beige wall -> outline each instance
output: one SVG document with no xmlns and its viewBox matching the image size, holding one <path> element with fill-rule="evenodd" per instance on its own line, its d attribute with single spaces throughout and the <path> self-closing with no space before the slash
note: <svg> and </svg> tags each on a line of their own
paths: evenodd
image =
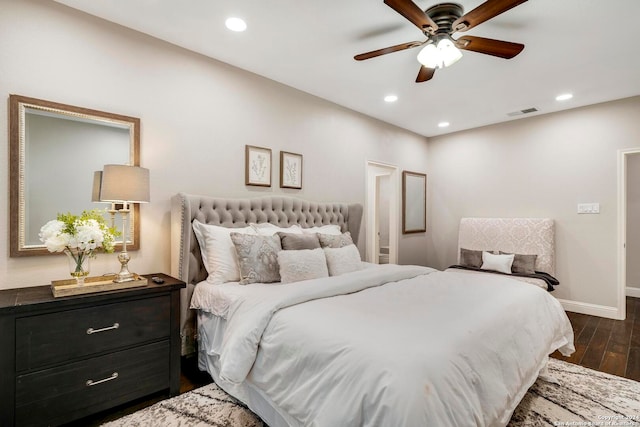
<svg viewBox="0 0 640 427">
<path fill-rule="evenodd" d="M 530 216 L 555 218 L 557 226 L 557 275 L 562 283 L 554 294 L 562 299 L 607 306 L 616 305 L 616 149 L 640 146 L 639 97 L 548 115 L 539 116 L 430 139 L 428 146 L 423 138 L 266 79 L 86 15 L 52 2 L 40 0 L 0 0 L 0 94 L 15 93 L 142 118 L 142 165 L 151 169 L 152 203 L 142 207 L 142 249 L 132 254 L 131 268 L 138 272 L 169 271 L 169 198 L 178 191 L 233 197 L 287 194 L 320 201 L 335 200 L 365 202 L 365 161 L 374 160 L 395 164 L 402 169 L 428 172 L 428 234 L 400 236 L 400 261 L 443 268 L 455 262 L 458 220 L 465 216 Z M 0 288 L 43 284 L 66 276 L 66 264 L 61 257 L 33 257 L 18 259 L 8 258 L 8 186 L 6 173 L 0 175 L 0 183 L 5 190 L 0 199 L 0 231 L 6 240 L 0 244 Z M 274 154 L 273 188 L 267 189 L 244 187 L 244 144 L 271 147 Z M 279 149 L 304 154 L 304 190 L 279 190 L 277 174 Z M 115 256 L 101 255 L 93 264 L 93 274 L 115 271 Z M 600 202 L 601 215 L 576 215 L 576 203 Z M 0 138 L 7 139 L 7 119 L 0 121 Z M 0 152 L 0 163 L 8 164 L 8 149 Z M 0 103 L 0 117 L 7 117 L 7 102 Z"/>
<path fill-rule="evenodd" d="M 470 216 L 489 217 L 550 217 L 556 220 L 556 272 L 561 284 L 553 294 L 559 298 L 583 303 L 614 307 L 617 303 L 617 149 L 640 146 L 640 96 L 617 101 L 475 129 L 430 139 L 429 146 L 428 214 L 430 234 L 429 265 L 442 268 L 456 261 L 456 238 L 459 218 Z M 577 215 L 577 203 L 599 202 L 601 214 L 597 215 Z"/>
<path fill-rule="evenodd" d="M 627 286 L 636 288 L 640 288 L 640 154 L 633 154 L 628 156 L 627 165 L 627 264 Z"/>
<path fill-rule="evenodd" d="M 132 254 L 131 269 L 140 273 L 170 270 L 169 231 L 170 197 L 179 191 L 228 197 L 249 197 L 273 194 L 286 194 L 318 201 L 344 201 L 365 203 L 365 160 L 382 160 L 403 169 L 426 171 L 427 144 L 425 138 L 383 123 L 266 79 L 78 12 L 50 1 L 32 0 L 0 0 L 0 94 L 5 100 L 12 93 L 138 117 L 142 120 L 141 164 L 151 170 L 151 203 L 141 208 L 141 250 Z M 0 231 L 5 238 L 0 245 L 0 288 L 45 284 L 68 275 L 64 258 L 45 256 L 16 259 L 8 257 L 8 186 L 6 173 L 0 175 Z M 246 187 L 244 183 L 244 144 L 268 147 L 273 150 L 274 168 L 272 177 L 273 187 L 266 189 Z M 278 187 L 279 150 L 304 154 L 303 190 L 283 190 Z M 400 262 L 427 263 L 425 254 L 427 239 L 423 236 L 400 239 Z M 92 275 L 116 270 L 116 256 L 100 254 L 93 264 Z M 0 103 L 0 138 L 7 143 L 7 102 Z M 0 150 L 0 164 L 8 165 L 8 150 Z M 72 167 L 71 163 L 60 162 L 60 167 Z"/>
</svg>

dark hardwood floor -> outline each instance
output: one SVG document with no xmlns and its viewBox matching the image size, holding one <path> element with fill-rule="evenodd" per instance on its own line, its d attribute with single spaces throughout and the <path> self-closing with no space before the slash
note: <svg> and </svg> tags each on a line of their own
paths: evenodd
<svg viewBox="0 0 640 427">
<path fill-rule="evenodd" d="M 557 351 L 551 355 L 556 358 L 597 370 L 639 381 L 640 381 L 640 298 L 626 297 L 626 319 L 621 321 L 568 312 L 568 316 L 573 326 L 576 352 L 569 357 L 564 357 Z"/>
<path fill-rule="evenodd" d="M 619 321 L 581 314 L 568 312 L 567 314 L 573 327 L 576 351 L 571 357 L 564 357 L 558 352 L 553 353 L 552 357 L 584 366 L 589 368 L 640 381 L 640 298 L 627 297 L 627 316 L 625 321 Z M 156 394 L 108 412 L 85 419 L 66 425 L 76 427 L 98 426 L 103 423 L 114 420 L 148 406 L 166 398 L 166 394 Z M 182 359 L 182 368 L 180 393 L 184 393 L 212 382 L 209 375 L 198 370 L 196 357 Z"/>
</svg>

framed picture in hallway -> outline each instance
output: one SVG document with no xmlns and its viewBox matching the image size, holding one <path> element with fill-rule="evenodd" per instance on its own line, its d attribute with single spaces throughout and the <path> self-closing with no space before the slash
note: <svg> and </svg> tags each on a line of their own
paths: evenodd
<svg viewBox="0 0 640 427">
<path fill-rule="evenodd" d="M 402 230 L 403 234 L 426 232 L 426 174 L 415 172 L 403 171 L 402 176 Z"/>
</svg>

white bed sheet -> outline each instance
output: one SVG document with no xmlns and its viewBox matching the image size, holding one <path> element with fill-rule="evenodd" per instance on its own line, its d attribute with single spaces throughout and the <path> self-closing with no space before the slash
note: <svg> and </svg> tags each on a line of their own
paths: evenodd
<svg viewBox="0 0 640 427">
<path fill-rule="evenodd" d="M 546 362 L 548 354 L 559 348 L 565 355 L 573 352 L 573 333 L 569 322 L 559 303 L 545 291 L 506 277 L 472 275 L 413 267 L 386 266 L 337 277 L 293 284 L 288 289 L 282 286 L 267 288 L 238 297 L 229 304 L 223 327 L 217 322 L 216 331 L 200 332 L 202 365 L 217 365 L 212 373 L 220 385 L 274 425 L 330 426 L 335 425 L 452 425 L 503 426 Z M 218 334 L 215 340 L 206 337 Z"/>
<path fill-rule="evenodd" d="M 215 283 L 210 283 L 205 280 L 197 284 L 193 293 L 190 304 L 190 309 L 196 309 L 222 317 L 226 319 L 229 308 L 233 302 L 253 293 L 260 292 L 260 289 L 267 288 L 280 285 L 280 283 L 253 283 L 241 286 L 239 282 Z M 361 263 L 363 269 L 371 268 L 375 268 L 376 264 L 365 262 Z"/>
<path fill-rule="evenodd" d="M 204 311 L 226 319 L 230 305 L 235 301 L 243 298 L 243 296 L 250 294 L 256 290 L 264 287 L 277 286 L 278 284 L 268 283 L 270 284 L 258 283 L 254 283 L 240 286 L 239 282 L 229 282 L 221 284 L 214 284 L 204 281 L 196 285 L 191 301 L 190 308 Z"/>
</svg>

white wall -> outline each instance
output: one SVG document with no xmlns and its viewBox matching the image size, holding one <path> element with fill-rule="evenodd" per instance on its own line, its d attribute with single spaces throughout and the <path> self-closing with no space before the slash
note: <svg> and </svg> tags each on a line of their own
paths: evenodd
<svg viewBox="0 0 640 427">
<path fill-rule="evenodd" d="M 286 194 L 319 201 L 365 202 L 365 160 L 381 160 L 409 170 L 426 171 L 427 144 L 425 138 L 378 121 L 258 76 L 90 16 L 53 2 L 41 0 L 0 0 L 0 95 L 6 99 L 12 93 L 141 118 L 141 165 L 151 170 L 151 203 L 141 207 L 141 250 L 132 254 L 131 269 L 139 273 L 170 272 L 169 227 L 170 197 L 180 191 L 224 197 L 250 197 L 271 194 Z M 45 284 L 69 275 L 63 257 L 44 256 L 15 259 L 8 257 L 8 237 L 0 245 L 0 288 Z M 273 187 L 267 189 L 244 186 L 244 144 L 268 147 L 273 150 Z M 278 187 L 279 150 L 304 154 L 303 190 L 283 190 Z M 400 239 L 400 262 L 426 263 L 426 236 Z M 8 236 L 8 178 L 6 173 L 0 176 L 0 232 Z M 101 274 L 117 269 L 114 255 L 100 255 L 92 264 L 92 274 Z M 7 143 L 7 102 L 0 103 L 0 137 Z M 8 150 L 0 150 L 0 164 L 8 165 Z"/>
<path fill-rule="evenodd" d="M 640 288 L 640 154 L 627 155 L 627 236 L 626 240 L 627 258 L 627 287 Z M 640 293 L 640 289 L 636 292 Z"/>
<path fill-rule="evenodd" d="M 557 298 L 615 308 L 617 300 L 617 149 L 640 146 L 640 96 L 552 114 L 538 116 L 429 139 L 428 227 L 431 231 L 428 264 L 442 269 L 456 261 L 456 237 L 460 218 L 469 216 L 490 217 L 550 217 L 556 220 L 556 274 L 561 283 L 554 293 Z M 577 203 L 599 202 L 601 214 L 597 215 L 577 215 Z"/>
</svg>

